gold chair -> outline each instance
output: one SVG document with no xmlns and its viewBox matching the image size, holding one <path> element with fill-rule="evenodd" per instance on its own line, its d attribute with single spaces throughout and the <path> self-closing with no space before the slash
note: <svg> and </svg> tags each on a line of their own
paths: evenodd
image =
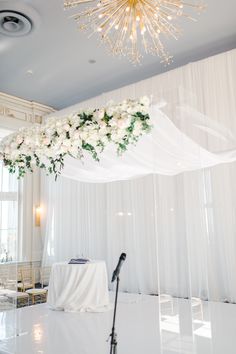
<svg viewBox="0 0 236 354">
<path fill-rule="evenodd" d="M 32 288 L 34 289 L 30 289 L 26 290 L 26 292 L 31 298 L 32 305 L 36 304 L 37 302 L 37 298 L 41 299 L 40 300 L 40 303 L 45 302 L 47 298 L 47 291 L 46 289 L 38 288 Z"/>
<path fill-rule="evenodd" d="M 13 304 L 18 307 L 29 306 L 29 294 L 28 294 L 25 292 L 19 292 L 16 291 L 6 294 L 6 296 L 11 302 Z"/>
<path fill-rule="evenodd" d="M 40 303 L 46 301 L 47 295 L 47 290 L 45 289 L 39 288 L 35 288 L 36 279 L 35 276 L 36 269 L 31 267 L 32 268 L 25 268 L 25 267 L 21 269 L 21 283 L 18 283 L 18 288 L 22 290 L 21 291 L 25 293 L 30 297 L 32 305 L 33 305 L 38 302 L 36 301 L 39 297 Z"/>
<path fill-rule="evenodd" d="M 24 292 L 28 289 L 34 288 L 35 286 L 35 270 L 31 267 L 24 267 L 19 270 L 20 272 L 20 279 L 21 279 L 20 283 L 17 284 L 19 290 L 23 292 Z"/>
</svg>

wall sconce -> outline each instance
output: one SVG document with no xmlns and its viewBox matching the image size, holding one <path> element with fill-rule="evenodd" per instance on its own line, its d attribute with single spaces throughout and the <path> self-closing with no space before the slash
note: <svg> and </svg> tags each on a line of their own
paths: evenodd
<svg viewBox="0 0 236 354">
<path fill-rule="evenodd" d="M 40 206 L 36 206 L 35 209 L 35 226 L 40 227 L 41 219 L 42 208 Z"/>
</svg>

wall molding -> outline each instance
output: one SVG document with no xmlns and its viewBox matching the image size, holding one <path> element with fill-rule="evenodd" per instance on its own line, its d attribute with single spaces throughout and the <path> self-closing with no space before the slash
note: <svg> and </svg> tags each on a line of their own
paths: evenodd
<svg viewBox="0 0 236 354">
<path fill-rule="evenodd" d="M 0 114 L 1 118 L 6 118 L 6 120 L 10 118 L 21 122 L 34 123 L 42 123 L 44 116 L 51 113 L 56 112 L 53 108 L 33 101 L 29 101 L 7 94 L 0 92 Z"/>
</svg>

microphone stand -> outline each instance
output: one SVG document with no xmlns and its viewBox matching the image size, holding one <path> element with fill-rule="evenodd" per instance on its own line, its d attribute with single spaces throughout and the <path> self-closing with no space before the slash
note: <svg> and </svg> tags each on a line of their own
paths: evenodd
<svg viewBox="0 0 236 354">
<path fill-rule="evenodd" d="M 116 268 L 113 273 L 112 278 L 112 282 L 116 280 L 116 289 L 115 300 L 113 318 L 112 331 L 109 337 L 111 337 L 110 346 L 110 354 L 117 354 L 117 335 L 115 331 L 116 314 L 117 308 L 117 304 L 119 288 L 119 284 L 120 280 L 119 276 L 121 267 L 126 258 L 126 254 L 124 253 L 122 253 L 119 258 L 119 260 Z"/>
<path fill-rule="evenodd" d="M 110 335 L 111 339 L 110 346 L 110 354 L 117 354 L 117 335 L 115 331 L 116 313 L 117 308 L 117 304 L 119 288 L 119 284 L 120 280 L 119 276 L 117 276 L 116 281 L 116 289 L 115 300 L 113 316 L 113 320 L 112 331 Z"/>
</svg>

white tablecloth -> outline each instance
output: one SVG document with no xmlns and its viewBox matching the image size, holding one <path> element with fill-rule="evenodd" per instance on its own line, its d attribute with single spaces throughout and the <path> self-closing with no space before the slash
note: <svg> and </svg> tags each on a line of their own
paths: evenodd
<svg viewBox="0 0 236 354">
<path fill-rule="evenodd" d="M 109 309 L 109 302 L 108 285 L 106 265 L 104 261 L 92 261 L 86 264 L 81 264 L 55 263 L 52 267 L 50 278 L 47 302 L 54 310 L 63 310 L 69 312 L 83 312 L 87 311 L 94 312 L 101 312 Z"/>
</svg>

